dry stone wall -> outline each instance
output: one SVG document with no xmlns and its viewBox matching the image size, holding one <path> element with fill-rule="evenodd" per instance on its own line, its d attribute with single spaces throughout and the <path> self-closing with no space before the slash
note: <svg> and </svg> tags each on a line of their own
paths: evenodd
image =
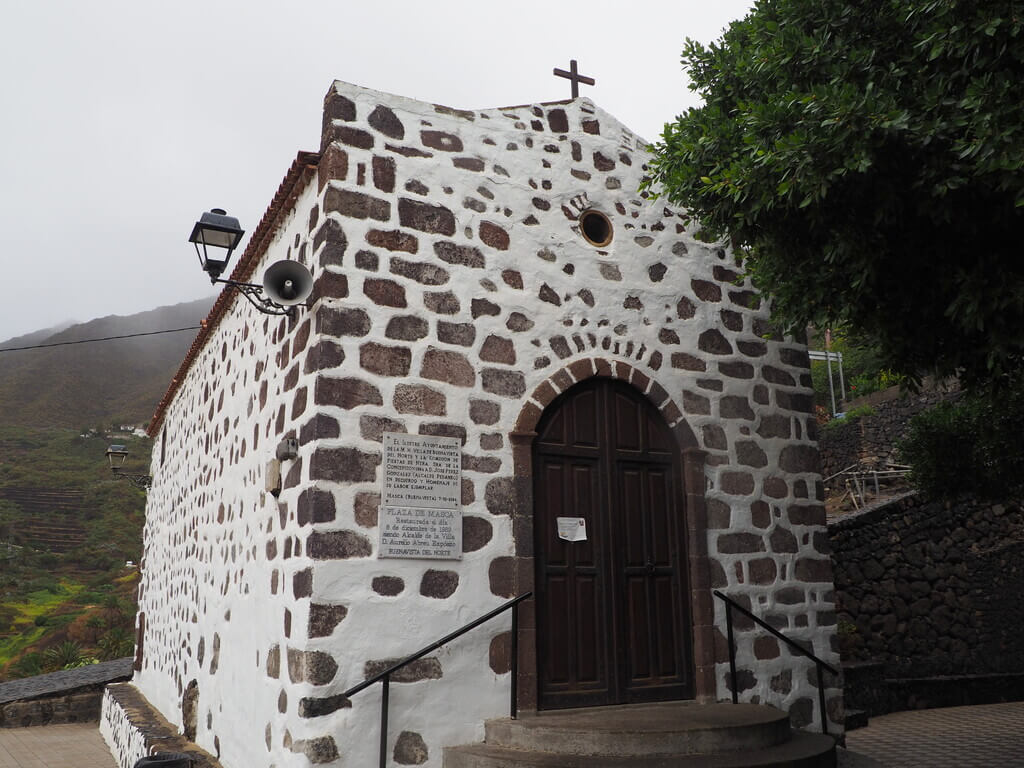
<svg viewBox="0 0 1024 768">
<path fill-rule="evenodd" d="M 853 465 L 864 462 L 881 467 L 900 462 L 895 450 L 898 441 L 906 435 L 911 417 L 957 394 L 955 384 L 940 385 L 918 393 L 903 393 L 897 386 L 847 403 L 847 410 L 869 405 L 874 412 L 822 431 L 819 444 L 822 464 L 822 475 L 827 478 Z"/>
<path fill-rule="evenodd" d="M 1024 672 L 1024 610 L 1019 599 L 1024 586 L 1024 569 L 1019 558 L 1024 545 L 1024 514 L 1019 503 L 992 504 L 966 498 L 947 503 L 925 501 L 914 493 L 882 507 L 846 517 L 830 525 L 839 616 L 843 623 L 844 661 L 882 661 L 886 678 L 906 678 Z"/>
<path fill-rule="evenodd" d="M 307 358 L 311 317 L 301 315 L 297 321 L 257 314 L 244 300 L 236 299 L 233 309 L 220 322 L 211 340 L 200 350 L 165 414 L 152 459 L 153 485 L 148 495 L 138 621 L 143 629 L 134 682 L 153 705 L 206 750 L 234 765 L 269 764 L 262 726 L 281 716 L 290 699 L 295 707 L 309 684 L 299 677 L 267 678 L 274 649 L 288 647 L 293 622 L 307 621 L 307 601 L 296 597 L 292 582 L 306 571 L 295 507 L 266 490 L 266 468 L 281 438 L 303 417 L 307 385 L 298 381 Z M 306 223 L 290 212 L 281 223 L 264 264 L 289 256 L 302 260 Z M 295 203 L 295 211 L 314 206 L 315 189 L 306 189 Z M 284 483 L 295 486 L 298 476 L 289 471 Z"/>
<path fill-rule="evenodd" d="M 98 720 L 103 692 L 107 684 L 130 678 L 132 673 L 132 659 L 123 658 L 0 683 L 0 727 L 22 727 Z"/>
<path fill-rule="evenodd" d="M 720 588 L 835 663 L 835 614 L 806 350 L 796 342 L 772 336 L 766 308 L 725 250 L 696 241 L 686 215 L 636 192 L 644 172 L 644 143 L 588 100 L 463 112 L 337 83 L 326 96 L 318 176 L 298 196 L 258 267 L 287 256 L 306 264 L 315 276 L 312 306 L 294 321 L 262 318 L 238 300 L 198 355 L 164 414 L 165 447 L 155 449 L 140 610 L 146 615 L 140 690 L 182 729 L 193 712 L 197 741 L 226 765 L 371 765 L 376 760 L 379 688 L 345 699 L 340 693 L 400 657 L 485 612 L 532 584 L 532 544 L 516 442 L 560 392 L 594 375 L 622 378 L 641 391 L 707 455 L 702 478 L 707 519 L 699 521 L 710 566 L 693 614 L 706 617 L 709 641 L 697 644 L 698 665 L 709 664 L 711 698 L 729 697 L 723 611 L 708 587 Z M 508 711 L 508 619 L 503 617 L 409 667 L 392 687 L 390 756 L 399 764 L 440 766 L 442 746 L 481 739 L 483 719 Z M 463 559 L 439 561 L 376 558 L 384 432 L 456 437 L 462 442 Z M 744 700 L 769 700 L 789 709 L 801 725 L 816 717 L 813 667 L 740 622 L 738 687 Z M 299 440 L 299 458 L 283 463 L 280 496 L 265 491 L 267 463 L 286 436 Z M 611 226 L 611 242 L 597 247 L 581 235 L 580 215 L 591 209 L 602 212 Z M 841 721 L 839 690 L 829 686 L 829 717 Z"/>
</svg>

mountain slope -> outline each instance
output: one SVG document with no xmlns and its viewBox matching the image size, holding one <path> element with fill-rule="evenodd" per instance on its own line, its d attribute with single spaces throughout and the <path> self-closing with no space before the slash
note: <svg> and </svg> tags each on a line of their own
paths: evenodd
<svg viewBox="0 0 1024 768">
<path fill-rule="evenodd" d="M 145 499 L 143 491 L 110 471 L 104 455 L 109 443 L 126 444 L 130 454 L 125 474 L 146 474 L 152 442 L 129 432 L 108 429 L 86 430 L 115 423 L 138 424 L 149 420 L 196 335 L 197 330 L 16 351 L 11 348 L 194 327 L 210 312 L 212 298 L 124 317 L 111 316 L 67 327 L 41 330 L 0 343 L 0 678 L 31 675 L 93 660 L 131 655 L 138 570 L 124 563 L 140 560 Z"/>
<path fill-rule="evenodd" d="M 197 330 L 20 351 L 1 351 L 6 347 L 67 342 L 198 326 L 209 311 L 213 297 L 128 316 L 110 316 L 71 326 L 55 333 L 38 332 L 0 343 L 0 425 L 51 426 L 79 429 L 115 423 L 140 424 L 149 419 L 196 335 Z"/>
<path fill-rule="evenodd" d="M 11 338 L 0 343 L 0 350 L 11 349 L 43 343 L 50 337 L 63 331 L 77 323 L 73 321 L 66 321 L 50 328 L 38 330 L 21 336 Z"/>
</svg>

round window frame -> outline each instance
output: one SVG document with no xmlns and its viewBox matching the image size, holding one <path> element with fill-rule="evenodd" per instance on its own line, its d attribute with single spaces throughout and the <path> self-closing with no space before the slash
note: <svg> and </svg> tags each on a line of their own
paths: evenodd
<svg viewBox="0 0 1024 768">
<path fill-rule="evenodd" d="M 599 210 L 591 208 L 583 211 L 579 216 L 580 228 L 580 235 L 591 245 L 595 247 L 605 247 L 611 243 L 614 237 L 614 230 L 611 221 L 608 216 Z M 596 216 L 602 220 L 607 229 L 607 236 L 603 241 L 599 241 L 592 239 L 586 230 L 584 219 L 589 216 Z"/>
</svg>

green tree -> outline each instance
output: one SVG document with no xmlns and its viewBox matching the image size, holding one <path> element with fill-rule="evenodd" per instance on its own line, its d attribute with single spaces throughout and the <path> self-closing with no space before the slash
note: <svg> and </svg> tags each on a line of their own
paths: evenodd
<svg viewBox="0 0 1024 768">
<path fill-rule="evenodd" d="M 989 500 L 1024 499 L 1024 454 L 1020 447 L 1020 430 L 1024 420 L 1024 387 L 1016 386 L 1002 391 L 995 397 L 973 392 L 956 402 L 944 402 L 915 416 L 911 421 L 908 433 L 898 446 L 901 459 L 912 466 L 911 479 L 926 495 L 937 498 L 949 498 L 970 492 Z"/>
<path fill-rule="evenodd" d="M 59 670 L 81 666 L 86 657 L 81 646 L 77 642 L 66 640 L 46 650 L 43 657 L 46 667 L 51 670 Z"/>
<path fill-rule="evenodd" d="M 37 652 L 30 652 L 21 657 L 10 671 L 12 678 L 32 677 L 43 673 L 43 658 L 41 654 Z"/>
<path fill-rule="evenodd" d="M 123 627 L 114 627 L 100 638 L 99 645 L 101 656 L 104 660 L 111 660 L 132 655 L 134 651 L 134 638 L 131 632 Z"/>
<path fill-rule="evenodd" d="M 832 362 L 832 388 L 835 393 L 837 407 L 841 410 L 846 410 L 840 399 L 849 400 L 903 383 L 903 378 L 884 366 L 878 353 L 874 348 L 867 346 L 855 335 L 844 328 L 832 329 L 829 349 L 842 355 L 843 382 L 846 391 L 841 393 L 838 363 Z M 816 405 L 831 408 L 831 395 L 828 370 L 830 366 L 824 361 L 811 361 L 811 373 Z M 810 342 L 813 349 L 825 349 L 826 344 L 823 333 L 816 333 Z"/>
<path fill-rule="evenodd" d="M 87 619 L 84 626 L 89 630 L 89 636 L 92 642 L 95 642 L 102 632 L 107 628 L 108 624 L 106 620 L 102 616 L 94 614 Z"/>
<path fill-rule="evenodd" d="M 772 299 L 773 314 L 789 328 L 852 326 L 882 355 L 882 367 L 917 377 L 923 373 L 958 374 L 967 382 L 994 381 L 1019 368 L 1024 357 L 1024 259 L 1020 258 L 1024 202 L 1024 3 L 995 0 L 760 0 L 746 19 L 732 23 L 719 41 L 707 46 L 688 40 L 682 57 L 693 86 L 706 102 L 667 125 L 651 167 L 651 178 L 669 199 L 688 207 L 710 239 L 725 236 L 744 253 L 749 274 Z"/>
</svg>

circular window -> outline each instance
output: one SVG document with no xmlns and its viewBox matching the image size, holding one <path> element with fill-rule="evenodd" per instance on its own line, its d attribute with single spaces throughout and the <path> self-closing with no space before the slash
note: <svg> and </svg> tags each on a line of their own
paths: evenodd
<svg viewBox="0 0 1024 768">
<path fill-rule="evenodd" d="M 613 234 L 611 222 L 603 213 L 595 210 L 586 210 L 580 216 L 580 226 L 583 236 L 590 244 L 600 247 L 608 245 L 611 241 Z"/>
</svg>

